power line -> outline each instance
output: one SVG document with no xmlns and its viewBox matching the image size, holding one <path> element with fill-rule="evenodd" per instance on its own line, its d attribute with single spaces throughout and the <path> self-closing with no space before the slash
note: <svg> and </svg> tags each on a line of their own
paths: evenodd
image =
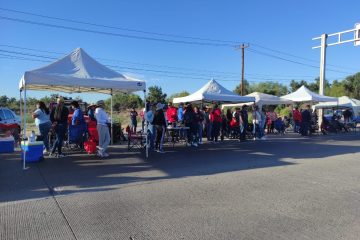
<svg viewBox="0 0 360 240">
<path fill-rule="evenodd" d="M 102 31 L 80 28 L 54 24 L 37 22 L 35 21 L 25 20 L 23 19 L 0 16 L 0 20 L 1 19 L 9 21 L 19 22 L 29 24 L 42 26 L 68 30 L 98 34 L 120 37 L 133 39 L 144 40 L 158 41 L 172 43 L 176 43 L 194 45 L 204 46 L 223 47 L 234 47 L 234 45 L 222 43 L 199 42 L 191 41 L 180 40 L 176 40 L 160 38 L 148 37 L 131 35 L 109 32 Z"/>
<path fill-rule="evenodd" d="M 214 75 L 194 74 L 183 72 L 166 71 L 150 69 L 139 68 L 135 68 L 112 65 L 104 65 L 115 70 L 122 70 L 127 69 L 132 70 L 136 72 L 149 72 L 154 75 L 159 75 L 165 77 L 173 77 L 187 79 L 197 79 L 208 80 L 214 77 L 223 79 L 227 77 L 227 80 L 221 80 L 224 81 L 233 81 L 237 83 L 238 79 L 230 79 L 226 76 L 218 75 Z M 0 54 L 0 56 L 4 56 L 8 58 L 20 60 L 24 60 L 42 62 L 46 62 L 48 63 L 52 61 L 46 60 L 30 58 L 23 57 L 18 55 L 21 55 L 33 57 L 37 57 L 49 59 L 57 59 L 57 58 L 41 55 L 30 54 L 21 52 L 13 51 L 8 51 L 0 49 L 0 52 L 11 53 L 16 55 Z M 299 79 L 296 77 L 280 78 L 258 77 L 254 77 L 250 76 L 249 79 L 258 80 L 274 81 L 285 82 L 289 82 L 292 80 Z M 170 74 L 178 74 L 176 75 L 168 75 Z M 254 81 L 248 81 L 249 82 L 256 82 Z M 300 79 L 303 80 L 305 79 Z"/>
<path fill-rule="evenodd" d="M 252 46 L 256 46 L 256 47 L 264 49 L 270 51 L 280 54 L 296 58 L 304 60 L 310 62 L 318 63 L 319 61 L 312 59 L 306 58 L 292 54 L 288 53 L 278 50 L 263 46 L 258 44 L 252 43 L 251 44 Z M 358 70 L 355 69 L 342 66 L 340 66 L 332 64 L 326 64 L 329 66 L 336 67 L 334 68 L 346 69 L 356 71 Z"/>
<path fill-rule="evenodd" d="M 293 63 L 304 66 L 315 68 L 319 69 L 319 66 L 312 65 L 310 64 L 304 63 L 297 61 L 281 57 L 267 53 L 256 50 L 250 48 L 248 51 L 262 55 L 270 57 L 281 60 Z M 328 69 L 328 71 L 336 72 L 340 73 L 351 74 L 353 73 L 348 72 L 335 70 L 331 69 Z"/>
<path fill-rule="evenodd" d="M 191 72 L 196 72 L 193 74 L 200 74 L 197 72 L 205 72 L 212 73 L 206 76 L 218 77 L 220 75 L 214 75 L 217 74 L 227 75 L 229 76 L 238 77 L 240 73 L 222 71 L 214 70 L 199 69 L 195 68 L 190 68 L 170 66 L 151 64 L 135 62 L 125 61 L 116 59 L 100 58 L 96 58 L 94 59 L 121 63 L 137 65 L 150 66 L 157 68 L 162 68 L 177 69 L 186 71 Z M 296 78 L 310 78 L 315 77 L 312 75 L 302 75 L 296 76 L 292 75 L 272 74 L 252 73 L 248 73 L 245 75 L 249 76 L 268 77 L 273 77 Z M 51 51 L 46 50 L 31 48 L 17 46 L 5 44 L 0 44 L 0 46 L 17 49 L 34 51 L 39 52 L 50 53 L 60 55 L 64 55 L 68 53 Z M 46 56 L 40 56 L 43 57 L 51 59 L 56 59 L 58 58 Z M 30 55 L 27 53 L 21 52 L 23 54 Z M 20 52 L 15 53 L 20 54 Z M 29 56 L 33 56 L 35 55 L 31 55 Z"/>
<path fill-rule="evenodd" d="M 84 21 L 79 21 L 79 20 L 56 17 L 55 17 L 39 14 L 28 12 L 11 9 L 5 8 L 0 8 L 0 10 L 11 12 L 19 13 L 27 15 L 33 16 L 50 19 L 64 21 L 66 22 L 82 24 L 91 26 L 100 27 L 125 31 L 147 34 L 159 36 L 164 36 L 169 37 L 180 38 L 196 40 L 205 41 L 215 42 L 226 43 L 231 43 L 234 45 L 240 44 L 240 42 L 234 41 L 223 40 L 206 38 L 202 38 L 189 36 L 170 34 L 147 31 L 145 31 L 136 29 L 121 27 L 113 26 L 102 24 L 93 23 Z"/>
<path fill-rule="evenodd" d="M 202 45 L 219 46 L 223 46 L 234 47 L 242 43 L 237 41 L 223 40 L 218 39 L 204 38 L 189 36 L 170 34 L 147 31 L 129 28 L 113 26 L 102 24 L 94 23 L 72 19 L 56 17 L 24 11 L 6 8 L 0 8 L 0 10 L 14 13 L 18 13 L 26 15 L 55 20 L 85 25 L 119 30 L 152 35 L 185 39 L 199 40 L 204 42 L 196 42 L 177 40 L 156 38 L 137 36 L 128 35 L 112 33 L 91 30 L 52 24 L 47 24 L 25 20 L 5 17 L 0 17 L 6 20 L 10 20 L 15 21 L 26 23 L 46 26 L 51 27 L 64 28 L 70 30 L 75 30 L 79 31 L 111 35 L 114 35 L 122 37 L 133 38 L 147 40 L 161 41 L 177 43 L 192 44 Z M 311 59 L 306 58 L 274 49 L 260 45 L 255 43 L 251 43 L 251 45 L 270 51 L 283 55 L 289 56 L 311 62 L 317 63 L 318 61 Z M 330 64 L 327 65 L 340 69 L 346 69 L 356 71 L 358 70 L 356 69 Z"/>
</svg>

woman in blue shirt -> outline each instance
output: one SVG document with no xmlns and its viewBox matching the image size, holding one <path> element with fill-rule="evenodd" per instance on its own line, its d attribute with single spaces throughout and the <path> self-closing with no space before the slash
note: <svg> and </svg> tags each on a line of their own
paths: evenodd
<svg viewBox="0 0 360 240">
<path fill-rule="evenodd" d="M 51 123 L 49 114 L 50 114 L 49 110 L 46 106 L 44 102 L 40 101 L 37 104 L 37 108 L 33 114 L 32 116 L 35 120 L 35 123 L 38 128 L 45 147 L 45 152 L 49 152 L 49 137 L 48 139 L 49 132 L 51 128 Z"/>
<path fill-rule="evenodd" d="M 70 140 L 76 142 L 82 149 L 82 138 L 86 130 L 86 124 L 83 113 L 77 101 L 73 101 L 72 100 L 71 105 L 74 111 L 72 116 L 70 129 L 69 136 Z"/>
</svg>

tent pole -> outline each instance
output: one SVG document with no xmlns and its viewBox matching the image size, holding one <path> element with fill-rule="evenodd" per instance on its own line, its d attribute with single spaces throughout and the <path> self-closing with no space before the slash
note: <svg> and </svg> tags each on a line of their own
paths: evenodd
<svg viewBox="0 0 360 240">
<path fill-rule="evenodd" d="M 114 142 L 113 139 L 114 139 L 113 134 L 113 91 L 111 88 L 111 144 L 112 146 Z"/>
<path fill-rule="evenodd" d="M 22 106 L 22 91 L 21 89 L 19 93 L 20 97 L 19 99 L 20 111 L 20 117 L 21 121 L 20 125 L 21 125 L 25 122 L 22 121 L 24 121 L 23 117 Z M 23 126 L 21 126 L 22 128 L 23 131 Z M 20 132 L 19 134 L 21 134 Z"/>
<path fill-rule="evenodd" d="M 27 120 L 26 122 L 27 118 L 27 95 L 26 84 L 24 84 L 24 127 L 23 132 L 24 130 L 23 138 L 23 142 L 24 144 L 25 145 L 25 141 L 27 128 Z M 27 151 L 23 150 L 23 170 L 26 170 L 26 152 Z M 25 148 L 26 147 L 24 145 L 24 150 Z"/>
<path fill-rule="evenodd" d="M 145 126 L 144 130 L 145 134 L 144 135 L 146 136 L 146 140 L 145 144 L 146 148 L 145 151 L 146 149 L 146 157 L 147 159 L 149 154 L 148 138 L 148 123 L 146 119 L 145 120 Z M 146 117 L 146 112 L 147 114 L 146 109 L 146 90 L 144 90 L 144 103 L 145 105 L 144 118 Z"/>
</svg>

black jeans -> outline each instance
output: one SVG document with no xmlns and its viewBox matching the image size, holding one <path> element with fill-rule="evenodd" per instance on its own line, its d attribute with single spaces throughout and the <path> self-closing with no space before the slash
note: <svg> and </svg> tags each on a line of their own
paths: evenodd
<svg viewBox="0 0 360 240">
<path fill-rule="evenodd" d="M 51 153 L 55 153 L 56 149 L 58 150 L 58 154 L 62 154 L 62 147 L 66 131 L 67 131 L 67 125 L 65 124 L 57 124 L 55 128 L 56 137 L 56 141 L 54 143 Z"/>
<path fill-rule="evenodd" d="M 221 123 L 219 122 L 213 122 L 212 125 L 212 131 L 211 140 L 217 142 L 218 140 L 218 138 L 219 136 Z"/>
</svg>

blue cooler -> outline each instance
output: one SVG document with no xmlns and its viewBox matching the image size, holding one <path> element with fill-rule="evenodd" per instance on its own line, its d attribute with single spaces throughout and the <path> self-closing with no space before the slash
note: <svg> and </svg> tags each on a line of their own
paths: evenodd
<svg viewBox="0 0 360 240">
<path fill-rule="evenodd" d="M 12 138 L 0 138 L 0 153 L 10 153 L 14 152 L 14 139 Z"/>
<path fill-rule="evenodd" d="M 23 141 L 21 145 L 22 152 L 21 156 L 23 161 L 24 153 L 25 150 L 25 156 L 26 162 L 37 162 L 43 159 L 43 154 L 44 146 L 42 141 L 30 142 L 26 141 L 25 144 Z"/>
</svg>

